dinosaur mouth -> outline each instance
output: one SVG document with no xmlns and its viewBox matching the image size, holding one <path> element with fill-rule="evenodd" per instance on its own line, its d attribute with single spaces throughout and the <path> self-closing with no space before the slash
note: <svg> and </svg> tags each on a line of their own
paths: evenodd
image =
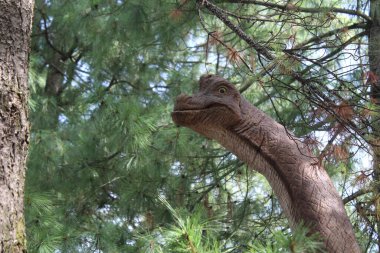
<svg viewBox="0 0 380 253">
<path fill-rule="evenodd" d="M 200 108 L 198 109 L 194 108 L 194 109 L 192 108 L 190 109 L 181 109 L 173 110 L 172 114 L 173 113 L 177 113 L 188 112 L 200 112 L 206 110 L 206 108 Z"/>
<path fill-rule="evenodd" d="M 198 112 L 207 111 L 211 109 L 220 109 L 225 108 L 225 106 L 221 104 L 217 103 L 213 103 L 213 104 L 208 105 L 205 107 L 201 108 L 193 107 L 194 108 L 188 107 L 182 107 L 177 105 L 177 104 L 174 106 L 173 113 L 180 112 Z"/>
<path fill-rule="evenodd" d="M 175 113 L 194 113 L 199 112 L 206 111 L 210 108 L 203 108 L 197 109 L 193 108 L 195 109 L 187 109 L 173 110 L 172 114 Z"/>
<path fill-rule="evenodd" d="M 200 113 L 204 114 L 209 112 L 211 110 L 222 110 L 226 108 L 223 106 L 209 106 L 205 108 L 195 108 L 181 109 L 177 109 L 173 110 L 171 114 L 173 116 L 171 117 L 179 115 L 177 116 L 184 115 L 182 116 L 190 115 L 194 115 Z"/>
</svg>

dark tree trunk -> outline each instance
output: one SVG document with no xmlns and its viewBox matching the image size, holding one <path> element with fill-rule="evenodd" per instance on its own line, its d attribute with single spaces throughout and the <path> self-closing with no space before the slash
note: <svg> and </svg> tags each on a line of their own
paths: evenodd
<svg viewBox="0 0 380 253">
<path fill-rule="evenodd" d="M 372 21 L 369 38 L 369 56 L 370 70 L 375 78 L 369 78 L 369 85 L 371 85 L 371 98 L 372 102 L 376 104 L 376 112 L 373 116 L 371 124 L 372 128 L 372 136 L 369 142 L 372 144 L 374 177 L 377 186 L 380 182 L 380 114 L 380 47 L 380 0 L 370 0 L 370 14 Z M 380 250 L 380 220 L 377 216 L 377 220 L 378 246 Z M 376 200 L 380 195 L 380 188 L 378 185 L 375 198 Z M 380 207 L 376 206 L 376 213 L 379 213 Z"/>
<path fill-rule="evenodd" d="M 1 0 L 0 3 L 0 252 L 25 252 L 26 248 L 24 216 L 24 183 L 28 142 L 29 129 L 27 108 L 28 88 L 27 82 L 28 78 L 28 59 L 31 28 L 34 0 L 22 0 L 18 1 L 10 0 Z"/>
<path fill-rule="evenodd" d="M 50 59 L 48 59 L 49 66 L 46 81 L 45 91 L 46 95 L 50 98 L 50 103 L 47 109 L 46 128 L 52 130 L 56 130 L 58 126 L 59 122 L 59 109 L 60 95 L 63 89 L 63 85 L 64 77 L 63 73 L 64 71 L 64 64 L 61 56 L 59 52 L 55 52 L 53 51 Z"/>
</svg>

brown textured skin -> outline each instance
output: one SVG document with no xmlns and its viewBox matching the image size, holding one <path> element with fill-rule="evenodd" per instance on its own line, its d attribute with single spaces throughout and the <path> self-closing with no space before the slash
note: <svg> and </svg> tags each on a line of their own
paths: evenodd
<svg viewBox="0 0 380 253">
<path fill-rule="evenodd" d="M 273 189 L 293 229 L 300 221 L 309 226 L 312 233 L 317 232 L 321 235 L 327 251 L 339 253 L 360 252 L 351 224 L 348 218 L 342 201 L 325 170 L 317 165 L 317 161 L 310 154 L 300 141 L 274 120 L 245 100 L 239 93 L 236 88 L 223 78 L 213 75 L 203 75 L 199 81 L 200 87 L 199 92 L 191 96 L 181 94 L 177 98 L 172 115 L 173 121 L 178 125 L 190 128 L 206 137 L 214 139 L 237 156 L 251 167 L 265 176 Z"/>
</svg>

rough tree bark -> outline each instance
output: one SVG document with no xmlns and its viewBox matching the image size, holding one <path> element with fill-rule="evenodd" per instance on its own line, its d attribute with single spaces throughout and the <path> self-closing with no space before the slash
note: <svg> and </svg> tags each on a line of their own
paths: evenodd
<svg viewBox="0 0 380 253">
<path fill-rule="evenodd" d="M 28 90 L 27 79 L 28 81 L 28 60 L 32 18 L 33 12 L 34 0 L 22 0 L 18 1 L 8 0 L 1 0 L 0 3 L 0 252 L 26 252 L 25 228 L 24 219 L 24 183 L 29 130 L 27 106 Z"/>
</svg>

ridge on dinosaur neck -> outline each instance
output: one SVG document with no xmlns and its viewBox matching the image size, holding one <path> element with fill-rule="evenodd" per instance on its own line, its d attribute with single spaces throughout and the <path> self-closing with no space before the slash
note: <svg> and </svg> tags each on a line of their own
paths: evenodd
<svg viewBox="0 0 380 253">
<path fill-rule="evenodd" d="M 212 75 L 207 75 L 200 78 L 200 91 L 192 96 L 182 95 L 178 96 L 172 115 L 173 120 L 176 124 L 190 128 L 204 136 L 215 140 L 255 170 L 264 175 L 275 192 L 292 228 L 302 222 L 310 227 L 312 233 L 320 233 L 328 252 L 360 252 L 353 230 L 340 197 L 326 171 L 317 165 L 316 161 L 300 141 L 281 125 L 244 99 L 233 85 L 223 78 Z"/>
</svg>

